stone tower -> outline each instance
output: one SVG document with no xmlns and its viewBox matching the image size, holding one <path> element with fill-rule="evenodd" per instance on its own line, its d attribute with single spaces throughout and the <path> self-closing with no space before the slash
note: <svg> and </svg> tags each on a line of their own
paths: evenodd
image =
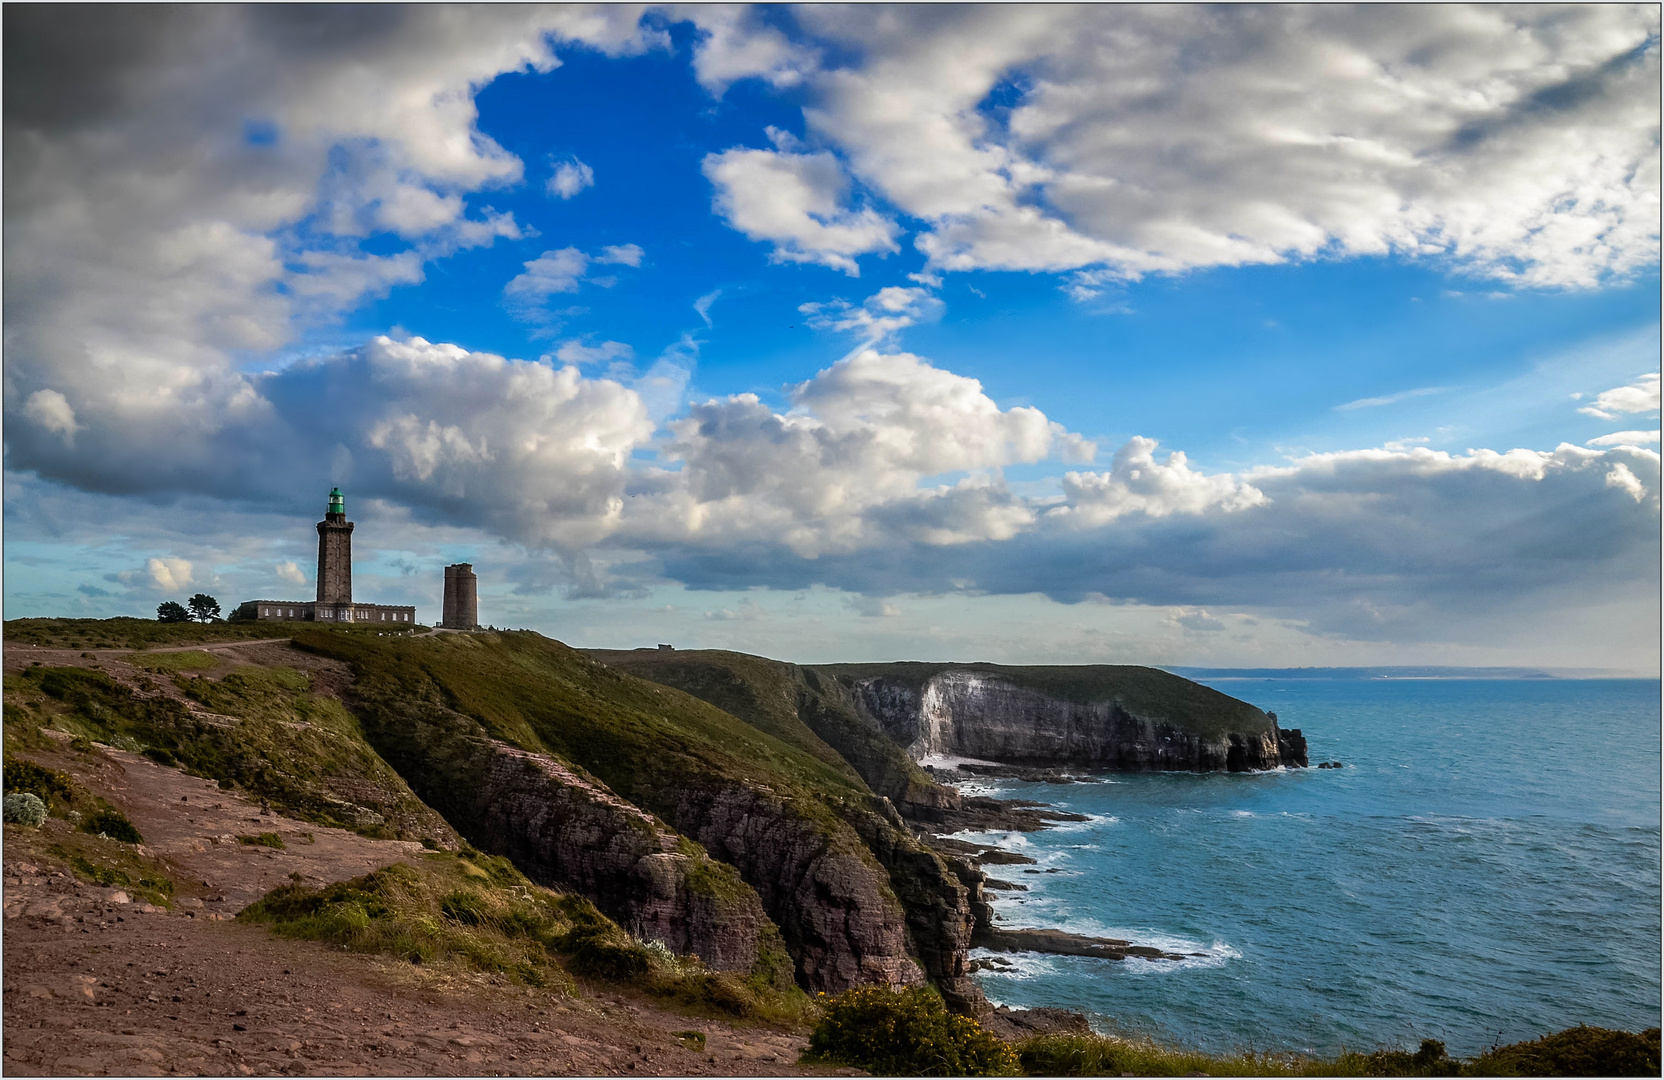
<svg viewBox="0 0 1664 1080">
<path fill-rule="evenodd" d="M 472 630 L 478 628 L 477 609 L 477 579 L 471 564 L 463 563 L 444 567 L 444 586 L 441 627 L 460 630 Z"/>
<path fill-rule="evenodd" d="M 346 520 L 343 497 L 338 488 L 332 488 L 325 519 L 316 525 L 319 537 L 316 602 L 320 605 L 329 604 L 351 605 L 352 599 L 351 535 L 355 524 Z"/>
</svg>

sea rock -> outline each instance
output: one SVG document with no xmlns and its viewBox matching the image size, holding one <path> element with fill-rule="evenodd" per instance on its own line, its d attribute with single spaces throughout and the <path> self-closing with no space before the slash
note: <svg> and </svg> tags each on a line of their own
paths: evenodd
<svg viewBox="0 0 1664 1080">
<path fill-rule="evenodd" d="M 979 929 L 973 941 L 974 945 L 996 951 L 1013 952 L 1025 951 L 1116 960 L 1121 960 L 1131 956 L 1155 960 L 1183 960 L 1183 954 L 1172 953 L 1148 946 L 1137 946 L 1126 940 L 1085 936 L 1048 928 L 997 929 L 989 927 Z"/>
</svg>

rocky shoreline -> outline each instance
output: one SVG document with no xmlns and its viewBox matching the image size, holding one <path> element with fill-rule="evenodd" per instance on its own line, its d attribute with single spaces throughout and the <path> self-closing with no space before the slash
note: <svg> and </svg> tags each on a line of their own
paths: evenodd
<svg viewBox="0 0 1664 1080">
<path fill-rule="evenodd" d="M 915 825 L 915 835 L 944 859 L 968 889 L 973 925 L 969 945 L 996 953 L 1028 952 L 1121 961 L 1132 957 L 1158 963 L 1185 960 L 1187 956 L 1121 939 L 1093 937 L 1047 927 L 1009 927 L 998 924 L 988 892 L 1027 891 L 1027 886 L 987 875 L 983 866 L 1022 866 L 1025 873 L 1036 874 L 1034 858 L 991 845 L 966 841 L 933 829 Z M 942 824 L 955 832 L 1038 831 L 1062 822 L 1090 820 L 1087 816 L 1049 808 L 1048 804 L 1027 800 L 1002 800 L 979 796 L 961 796 L 961 809 L 941 813 Z M 985 1022 L 1008 1035 L 1060 1032 L 1088 1033 L 1090 1028 L 1085 1014 L 1060 1008 L 1015 1010 L 999 1005 Z M 960 762 L 953 769 L 924 766 L 937 783 L 954 784 L 996 777 L 1049 783 L 1091 782 L 1096 778 L 1022 766 Z M 967 961 L 966 971 L 1010 969 L 1011 963 L 996 956 Z"/>
</svg>

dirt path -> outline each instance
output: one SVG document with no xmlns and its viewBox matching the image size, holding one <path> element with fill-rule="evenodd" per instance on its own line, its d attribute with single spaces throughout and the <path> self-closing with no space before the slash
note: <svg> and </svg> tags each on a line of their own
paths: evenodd
<svg viewBox="0 0 1664 1080">
<path fill-rule="evenodd" d="M 456 969 L 423 968 L 392 959 L 335 952 L 320 944 L 280 939 L 262 927 L 228 921 L 243 905 L 296 874 L 314 883 L 352 877 L 421 850 L 417 843 L 375 840 L 278 816 L 214 784 L 132 754 L 100 748 L 97 752 L 44 751 L 22 755 L 63 770 L 122 809 L 146 838 L 142 852 L 166 860 L 180 887 L 173 910 L 136 901 L 124 891 L 87 885 L 56 867 L 44 848 L 67 824 L 54 818 L 42 831 L 5 825 L 3 1069 L 7 1075 L 487 1075 L 815 1075 L 793 1064 L 807 1042 L 802 1033 L 743 1027 L 666 1012 L 644 997 L 604 986 L 589 986 L 579 999 L 513 985 Z M 237 835 L 281 835 L 285 850 L 237 843 Z M 692 1030 L 708 1038 L 702 1049 L 674 1033 Z"/>
</svg>

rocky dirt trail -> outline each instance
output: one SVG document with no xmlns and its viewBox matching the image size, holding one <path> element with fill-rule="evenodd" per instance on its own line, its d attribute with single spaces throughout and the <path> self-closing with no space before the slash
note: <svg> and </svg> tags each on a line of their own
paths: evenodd
<svg viewBox="0 0 1664 1080">
<path fill-rule="evenodd" d="M 70 773 L 77 781 L 122 809 L 146 839 L 141 853 L 164 861 L 179 888 L 171 909 L 74 879 L 45 849 L 68 824 L 54 818 L 40 831 L 6 825 L 3 876 L 4 943 L 3 1072 L 14 1075 L 855 1075 L 855 1070 L 815 1070 L 796 1067 L 807 1032 L 741 1026 L 664 1011 L 645 997 L 604 985 L 586 985 L 579 997 L 513 985 L 473 973 L 333 950 L 323 944 L 282 939 L 262 927 L 230 921 L 243 906 L 296 875 L 312 884 L 343 880 L 421 851 L 416 843 L 381 840 L 285 818 L 218 786 L 140 756 L 99 746 L 91 754 L 60 749 L 19 755 Z M 7 669 L 27 662 L 100 664 L 113 674 L 121 665 L 63 650 L 7 650 Z M 277 833 L 284 850 L 238 842 L 261 833 Z M 237 643 L 242 650 L 286 648 L 273 643 Z M 705 1035 L 705 1046 L 676 1034 L 690 1030 Z"/>
</svg>

